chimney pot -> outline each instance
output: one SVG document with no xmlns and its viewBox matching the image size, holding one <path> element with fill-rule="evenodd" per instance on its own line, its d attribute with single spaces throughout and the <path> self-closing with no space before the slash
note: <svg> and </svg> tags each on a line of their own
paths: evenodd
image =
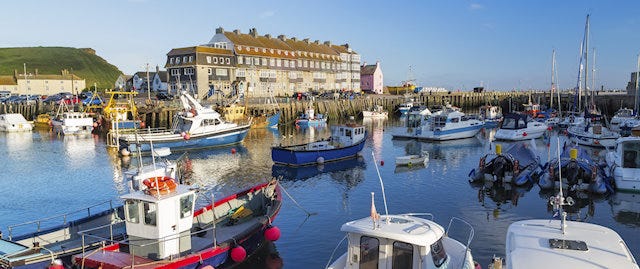
<svg viewBox="0 0 640 269">
<path fill-rule="evenodd" d="M 291 40 L 293 41 L 297 41 L 299 40 L 295 37 L 292 37 Z"/>
<path fill-rule="evenodd" d="M 314 43 L 316 44 L 320 44 L 320 41 L 319 40 L 315 40 Z"/>
<path fill-rule="evenodd" d="M 238 35 L 240 34 L 240 30 L 239 29 L 235 29 L 233 32 Z"/>
<path fill-rule="evenodd" d="M 306 43 L 309 44 L 309 40 L 310 42 L 309 38 L 306 38 L 302 40 Z"/>
<path fill-rule="evenodd" d="M 271 35 L 269 34 L 265 34 L 265 36 L 267 39 L 271 39 Z"/>
<path fill-rule="evenodd" d="M 216 34 L 220 34 L 224 33 L 224 29 L 222 27 L 218 27 L 217 29 L 216 27 Z"/>
<path fill-rule="evenodd" d="M 324 45 L 329 46 L 331 46 L 332 45 L 330 41 L 326 41 L 325 40 Z"/>
<path fill-rule="evenodd" d="M 283 41 L 287 40 L 286 39 L 286 36 L 284 35 L 279 35 L 278 38 L 279 39 Z"/>
<path fill-rule="evenodd" d="M 253 36 L 253 37 L 257 37 L 258 35 L 256 28 L 251 28 L 249 32 L 249 34 Z"/>
</svg>

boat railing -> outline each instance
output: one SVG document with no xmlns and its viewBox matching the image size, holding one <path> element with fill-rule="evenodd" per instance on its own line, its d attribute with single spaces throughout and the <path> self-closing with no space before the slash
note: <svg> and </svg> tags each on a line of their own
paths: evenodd
<svg viewBox="0 0 640 269">
<path fill-rule="evenodd" d="M 452 217 L 447 227 L 446 234 L 448 237 L 452 237 L 450 236 L 452 224 L 456 223 L 456 222 L 465 226 L 468 228 L 467 237 L 465 247 L 465 259 L 464 259 L 461 267 L 464 268 L 466 262 L 463 262 L 467 259 L 466 258 L 470 253 L 469 247 L 472 241 L 475 234 L 475 232 L 473 226 L 468 222 L 460 218 L 454 217 Z M 460 241 L 463 242 L 465 241 Z"/>
<path fill-rule="evenodd" d="M 82 214 L 78 218 L 87 218 L 98 214 L 105 211 L 103 206 L 108 203 L 110 211 L 115 211 L 114 205 L 112 200 L 108 200 L 85 208 L 52 216 L 36 220 L 11 225 L 7 227 L 9 235 L 9 240 L 13 240 L 13 234 L 14 230 L 19 229 L 23 227 L 35 225 L 36 231 L 26 232 L 22 234 L 36 234 L 50 230 L 56 226 L 55 224 L 51 227 L 47 227 L 46 226 L 47 230 L 44 229 L 43 224 L 51 222 L 56 219 L 62 219 L 62 224 L 58 224 L 58 226 L 65 226 L 77 219 L 71 219 L 70 216 L 80 215 L 80 213 L 86 212 L 86 215 Z M 97 208 L 102 208 L 101 210 L 97 210 Z"/>
<path fill-rule="evenodd" d="M 406 216 L 418 217 L 427 216 L 431 218 L 428 220 L 433 221 L 434 219 L 434 215 L 431 213 L 406 213 L 401 215 Z"/>
</svg>

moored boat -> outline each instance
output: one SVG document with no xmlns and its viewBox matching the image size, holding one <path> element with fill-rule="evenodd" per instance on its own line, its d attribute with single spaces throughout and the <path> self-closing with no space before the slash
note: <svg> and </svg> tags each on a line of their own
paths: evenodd
<svg viewBox="0 0 640 269">
<path fill-rule="evenodd" d="M 317 164 L 349 158 L 357 156 L 364 146 L 366 139 L 366 133 L 365 129 L 362 125 L 351 124 L 337 125 L 331 127 L 331 138 L 303 144 L 283 146 L 275 146 L 271 148 L 271 155 L 274 163 L 293 166 L 299 166 Z"/>
<path fill-rule="evenodd" d="M 409 166 L 423 164 L 423 165 L 428 161 L 429 157 L 429 156 L 428 152 L 424 151 L 421 154 L 417 155 L 413 155 L 399 156 L 395 158 L 395 162 L 397 166 Z"/>
<path fill-rule="evenodd" d="M 536 177 L 535 173 L 539 168 L 539 158 L 531 148 L 524 142 L 520 142 L 512 145 L 503 153 L 501 144 L 495 145 L 495 153 L 490 153 L 480 158 L 478 169 L 473 168 L 469 174 L 471 182 L 478 182 L 485 181 L 492 182 L 513 183 L 519 186 L 535 181 Z"/>
<path fill-rule="evenodd" d="M 388 118 L 388 112 L 384 110 L 384 108 L 383 107 L 379 105 L 375 105 L 371 110 L 366 110 L 362 111 L 362 114 L 364 118 Z"/>
<path fill-rule="evenodd" d="M 599 123 L 593 123 L 589 122 L 585 125 L 572 126 L 567 129 L 568 134 L 572 141 L 578 144 L 587 146 L 596 147 L 600 147 L 611 148 L 615 146 L 615 141 L 620 137 L 619 133 L 611 131 L 607 128 L 603 126 Z"/>
<path fill-rule="evenodd" d="M 481 118 L 484 122 L 486 126 L 497 126 L 502 120 L 503 114 L 502 116 L 502 111 L 501 107 L 497 106 L 489 105 L 484 105 L 479 108 L 480 110 L 480 116 Z"/>
<path fill-rule="evenodd" d="M 304 126 L 302 127 L 310 126 L 314 126 L 319 125 L 326 124 L 327 119 L 324 115 L 319 113 L 315 114 L 313 107 L 309 107 L 306 111 L 306 112 L 301 114 L 295 121 L 296 126 Z"/>
<path fill-rule="evenodd" d="M 628 191 L 640 191 L 640 137 L 626 137 L 620 138 L 616 141 L 616 150 L 608 153 L 606 157 L 606 161 L 608 166 L 608 173 L 614 180 L 616 189 Z"/>
<path fill-rule="evenodd" d="M 34 119 L 34 126 L 35 128 L 44 129 L 50 129 L 52 126 L 51 119 L 51 115 L 49 114 L 40 114 L 36 116 L 36 119 Z"/>
<path fill-rule="evenodd" d="M 416 128 L 412 134 L 406 135 L 401 135 L 399 134 L 393 135 L 393 138 L 409 138 L 440 141 L 469 138 L 475 136 L 484 126 L 483 122 L 477 119 L 473 119 L 465 114 L 450 107 L 448 107 L 439 112 L 433 113 L 429 119 L 423 118 L 420 126 Z"/>
<path fill-rule="evenodd" d="M 543 189 L 549 189 L 560 188 L 560 182 L 564 182 L 562 187 L 571 190 L 585 191 L 597 194 L 603 194 L 613 190 L 608 178 L 598 164 L 594 162 L 587 152 L 582 148 L 575 145 L 565 145 L 563 151 L 558 158 L 553 159 L 544 166 L 539 178 L 538 185 Z M 561 170 L 557 170 L 560 166 Z"/>
<path fill-rule="evenodd" d="M 16 113 L 9 113 L 5 114 L 0 114 L 0 131 L 9 132 L 22 132 L 31 131 L 33 127 L 32 123 L 27 121 L 22 114 Z"/>
<path fill-rule="evenodd" d="M 89 114 L 84 112 L 69 111 L 63 112 L 59 112 L 55 117 L 51 119 L 51 124 L 55 132 L 59 134 L 68 135 L 88 135 L 93 131 L 94 125 L 93 117 Z"/>
<path fill-rule="evenodd" d="M 501 124 L 500 124 L 499 128 L 494 137 L 495 139 L 500 140 L 514 141 L 531 139 L 535 139 L 543 136 L 544 132 L 548 130 L 548 126 L 544 123 L 533 121 L 531 119 L 528 115 L 511 113 L 505 115 Z"/>
</svg>

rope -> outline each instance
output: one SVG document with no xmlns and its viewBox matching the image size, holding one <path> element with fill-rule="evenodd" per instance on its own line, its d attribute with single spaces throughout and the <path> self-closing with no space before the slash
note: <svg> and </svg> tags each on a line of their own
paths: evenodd
<svg viewBox="0 0 640 269">
<path fill-rule="evenodd" d="M 336 246 L 332 252 L 332 253 L 329 260 L 326 265 L 325 268 L 328 268 L 331 262 L 332 261 L 336 251 L 338 248 L 347 237 L 347 235 L 345 235 Z"/>
<path fill-rule="evenodd" d="M 307 216 L 316 215 L 319 213 L 315 212 L 312 213 L 303 208 L 288 192 L 281 183 L 280 186 L 284 193 L 293 201 L 295 205 L 307 214 Z"/>
</svg>

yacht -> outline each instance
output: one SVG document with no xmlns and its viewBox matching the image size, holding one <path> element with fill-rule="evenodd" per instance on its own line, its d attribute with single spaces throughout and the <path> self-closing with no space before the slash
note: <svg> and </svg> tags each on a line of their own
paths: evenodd
<svg viewBox="0 0 640 269">
<path fill-rule="evenodd" d="M 640 191 L 640 137 L 625 137 L 617 139 L 615 151 L 607 153 L 606 160 L 610 176 L 614 178 L 615 185 L 618 190 L 633 191 Z"/>
<path fill-rule="evenodd" d="M 0 114 L 0 131 L 11 132 L 20 132 L 31 131 L 33 127 L 32 123 L 27 121 L 22 114 L 16 113 L 10 113 L 6 114 Z"/>
<path fill-rule="evenodd" d="M 422 121 L 420 126 L 414 129 L 413 134 L 407 135 L 394 135 L 394 137 L 401 138 L 410 138 L 440 141 L 469 138 L 475 136 L 484 126 L 483 121 L 471 118 L 464 113 L 451 108 L 447 108 L 439 113 L 434 113 L 430 119 Z"/>
<path fill-rule="evenodd" d="M 548 126 L 544 123 L 531 120 L 527 114 L 508 114 L 504 116 L 502 123 L 499 128 L 494 137 L 498 140 L 518 141 L 519 140 L 535 139 L 540 137 L 548 130 Z"/>
</svg>

